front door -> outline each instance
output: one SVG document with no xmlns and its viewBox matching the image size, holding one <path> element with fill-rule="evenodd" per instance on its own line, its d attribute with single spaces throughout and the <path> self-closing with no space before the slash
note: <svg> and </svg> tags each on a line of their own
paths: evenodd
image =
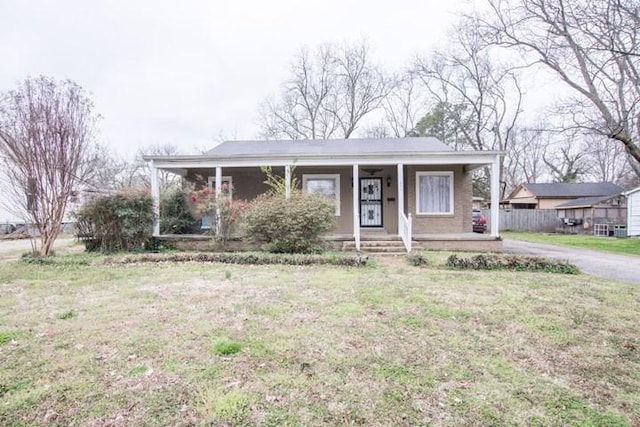
<svg viewBox="0 0 640 427">
<path fill-rule="evenodd" d="M 360 178 L 360 227 L 382 227 L 383 223 L 382 198 L 382 178 L 373 177 L 371 178 Z"/>
</svg>

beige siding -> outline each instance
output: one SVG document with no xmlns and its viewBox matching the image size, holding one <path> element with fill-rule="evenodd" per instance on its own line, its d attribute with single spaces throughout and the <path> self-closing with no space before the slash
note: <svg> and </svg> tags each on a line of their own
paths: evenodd
<svg viewBox="0 0 640 427">
<path fill-rule="evenodd" d="M 449 233 L 472 232 L 472 184 L 471 175 L 464 172 L 462 166 L 442 166 L 411 166 L 407 167 L 407 176 L 405 176 L 405 181 L 407 185 L 407 203 L 409 211 L 413 217 L 413 230 L 414 234 L 428 233 Z M 416 215 L 416 172 L 422 171 L 443 171 L 441 172 L 453 171 L 454 191 L 454 211 L 453 215 Z"/>
<path fill-rule="evenodd" d="M 268 187 L 264 183 L 266 177 L 259 168 L 222 168 L 222 176 L 229 176 L 232 178 L 233 192 L 233 198 L 236 200 L 250 200 L 267 191 Z M 215 169 L 190 169 L 187 175 L 187 180 L 193 182 L 200 186 L 203 182 L 207 183 L 209 177 L 215 177 Z M 276 168 L 275 173 L 284 174 L 284 168 Z"/>
<path fill-rule="evenodd" d="M 340 234 L 344 234 L 353 233 L 353 224 L 352 191 L 351 183 L 352 179 L 352 169 L 349 167 L 297 167 L 294 174 L 302 186 L 303 175 L 308 174 L 340 174 L 340 215 L 336 217 L 336 226 L 334 232 Z"/>
<path fill-rule="evenodd" d="M 536 204 L 537 200 L 535 196 L 529 191 L 524 187 L 520 187 L 513 196 L 509 199 L 511 204 Z"/>
<path fill-rule="evenodd" d="M 340 198 L 341 196 L 340 216 L 336 218 L 336 227 L 335 232 L 339 234 L 353 234 L 353 228 L 354 217 L 353 206 L 353 194 L 354 188 L 352 184 L 353 178 L 353 167 L 300 167 L 296 168 L 296 175 L 301 183 L 303 174 L 340 174 Z M 383 169 L 371 175 L 361 170 L 359 170 L 359 178 L 376 177 L 382 178 L 382 183 L 383 227 L 386 232 L 393 234 L 397 233 L 397 168 L 394 166 L 379 167 L 373 166 L 368 166 L 364 169 Z M 391 177 L 391 185 L 387 187 L 387 177 Z M 356 191 L 360 187 L 356 186 Z"/>
<path fill-rule="evenodd" d="M 405 212 L 413 214 L 414 234 L 429 233 L 448 233 L 471 232 L 472 192 L 471 176 L 463 171 L 461 166 L 444 166 L 435 167 L 423 166 L 405 166 Z M 416 215 L 415 185 L 417 171 L 454 171 L 454 215 L 431 216 Z M 340 234 L 352 234 L 354 217 L 353 210 L 353 181 L 352 167 L 297 167 L 294 173 L 301 186 L 303 174 L 340 174 L 340 215 L 336 217 L 336 227 L 334 232 Z M 397 214 L 398 209 L 397 178 L 397 166 L 368 166 L 364 169 L 382 169 L 372 175 L 361 170 L 359 172 L 360 179 L 372 176 L 382 178 L 383 229 L 391 234 L 396 234 L 398 225 Z M 250 200 L 267 191 L 268 187 L 264 184 L 265 176 L 258 168 L 222 168 L 222 176 L 232 176 L 234 200 Z M 215 176 L 215 169 L 191 169 L 186 178 L 193 182 L 207 182 L 208 177 Z M 280 175 L 284 175 L 284 168 L 274 168 L 274 172 Z M 391 185 L 387 187 L 387 177 L 391 177 Z"/>
<path fill-rule="evenodd" d="M 545 199 L 543 198 L 538 200 L 538 209 L 555 209 L 558 205 L 571 201 L 575 200 L 575 198 L 561 198 Z"/>
</svg>

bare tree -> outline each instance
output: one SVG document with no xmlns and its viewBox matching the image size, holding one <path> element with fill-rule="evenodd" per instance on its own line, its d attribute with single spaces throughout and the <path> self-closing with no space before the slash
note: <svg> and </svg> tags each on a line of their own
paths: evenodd
<svg viewBox="0 0 640 427">
<path fill-rule="evenodd" d="M 508 151 L 512 142 L 512 135 L 520 115 L 523 96 L 518 74 L 514 68 L 501 66 L 498 62 L 482 44 L 477 29 L 476 22 L 464 22 L 456 28 L 456 41 L 447 52 L 437 52 L 428 58 L 417 61 L 415 70 L 439 105 L 444 106 L 461 106 L 465 107 L 451 109 L 448 119 L 455 125 L 456 141 L 463 148 L 478 150 L 493 150 Z M 481 183 L 489 183 L 489 171 L 486 167 L 477 181 Z M 504 183 L 504 158 L 500 166 L 500 181 Z M 488 186 L 481 184 L 478 188 L 482 194 L 488 195 Z"/>
<path fill-rule="evenodd" d="M 370 61 L 368 45 L 362 44 L 355 46 L 345 46 L 326 45 L 319 47 L 313 55 L 307 50 L 302 50 L 291 67 L 291 78 L 282 85 L 282 90 L 278 98 L 265 101 L 260 108 L 262 135 L 267 138 L 309 139 L 349 138 L 357 129 L 363 118 L 373 111 L 378 109 L 391 87 L 390 81 L 379 68 Z"/>
<path fill-rule="evenodd" d="M 528 62 L 524 65 L 541 64 L 576 94 L 568 102 L 575 125 L 619 142 L 623 145 L 627 154 L 635 160 L 631 164 L 640 175 L 640 68 L 640 55 L 638 49 L 640 37 L 640 5 L 637 0 L 605 0 L 595 1 L 573 0 L 486 0 L 489 7 L 488 16 L 482 17 L 479 27 L 486 43 L 514 49 Z"/>
<path fill-rule="evenodd" d="M 99 192 L 137 188 L 150 188 L 150 177 L 151 173 L 149 163 L 142 158 L 146 155 L 163 156 L 172 156 L 182 154 L 178 147 L 172 144 L 154 144 L 139 148 L 133 159 L 122 158 L 115 154 L 107 147 L 100 144 L 87 161 L 91 171 L 85 179 L 88 189 Z M 159 170 L 159 178 L 161 191 L 179 186 L 181 182 L 181 177 L 171 172 Z"/>
<path fill-rule="evenodd" d="M 151 174 L 149 162 L 145 161 L 142 157 L 147 155 L 160 156 L 173 156 L 181 154 L 180 150 L 176 145 L 167 143 L 165 144 L 153 144 L 140 148 L 136 154 L 134 161 L 130 166 L 126 177 L 128 181 L 128 186 L 133 187 L 151 187 L 150 178 Z M 162 170 L 159 170 L 159 176 L 160 190 L 164 191 L 171 188 L 175 188 L 181 184 L 182 177 L 174 173 Z"/>
<path fill-rule="evenodd" d="M 93 138 L 97 117 L 93 112 L 93 104 L 82 88 L 72 81 L 56 81 L 48 77 L 26 78 L 16 89 L 3 94 L 0 103 L 0 152 L 8 181 L 5 191 L 12 196 L 14 202 L 28 215 L 39 231 L 40 239 L 40 254 L 45 257 L 50 254 L 53 243 L 60 230 L 66 208 L 70 198 L 89 174 L 87 159 L 93 147 Z"/>
<path fill-rule="evenodd" d="M 544 132 L 544 125 L 537 125 L 539 126 L 524 128 L 515 128 L 513 134 L 513 143 L 510 147 L 506 155 L 505 162 L 505 180 L 507 189 L 512 189 L 519 184 L 524 183 L 533 183 L 542 181 L 547 173 L 543 158 L 550 144 L 548 132 Z"/>
<path fill-rule="evenodd" d="M 87 190 L 104 191 L 116 190 L 129 187 L 127 180 L 131 166 L 129 161 L 114 154 L 110 148 L 100 143 L 85 162 L 90 165 L 88 175 L 85 180 L 88 187 Z"/>
<path fill-rule="evenodd" d="M 579 182 L 586 170 L 585 161 L 586 153 L 578 148 L 577 151 L 571 143 L 566 143 L 558 146 L 555 150 L 549 150 L 543 154 L 543 160 L 546 166 L 548 167 L 554 182 L 568 183 Z"/>
<path fill-rule="evenodd" d="M 586 153 L 585 160 L 585 174 L 591 181 L 602 182 L 613 182 L 617 183 L 624 182 L 628 179 L 632 171 L 628 161 L 629 159 L 625 154 L 625 150 L 623 145 L 611 139 L 606 138 L 601 135 L 592 135 L 584 135 L 582 150 Z"/>
<path fill-rule="evenodd" d="M 394 137 L 403 137 L 410 136 L 411 131 L 415 129 L 420 119 L 427 113 L 428 103 L 427 93 L 418 76 L 415 73 L 407 72 L 397 77 L 387 97 L 383 100 L 382 107 L 384 111 L 384 121 Z"/>
</svg>

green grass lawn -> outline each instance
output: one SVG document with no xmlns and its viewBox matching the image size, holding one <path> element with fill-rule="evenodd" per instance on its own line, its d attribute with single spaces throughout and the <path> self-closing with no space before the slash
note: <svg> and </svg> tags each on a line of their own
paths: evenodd
<svg viewBox="0 0 640 427">
<path fill-rule="evenodd" d="M 640 339 L 636 331 L 640 320 L 640 288 L 586 276 L 536 273 L 454 271 L 441 267 L 419 268 L 406 265 L 402 258 L 381 261 L 362 268 L 263 266 L 204 264 L 79 265 L 76 260 L 91 259 L 78 254 L 61 257 L 58 265 L 31 265 L 19 262 L 0 264 L 0 425 L 236 425 L 240 426 L 393 425 L 585 425 L 598 426 L 639 425 L 640 417 Z"/>
<path fill-rule="evenodd" d="M 634 238 L 625 238 L 599 237 L 584 235 L 554 234 L 515 232 L 503 232 L 502 237 L 538 243 L 543 243 L 588 249 L 600 251 L 640 256 L 640 239 Z"/>
</svg>

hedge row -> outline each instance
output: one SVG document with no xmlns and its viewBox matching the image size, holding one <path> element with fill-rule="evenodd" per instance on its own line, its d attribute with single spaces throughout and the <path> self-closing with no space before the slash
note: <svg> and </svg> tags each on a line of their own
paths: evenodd
<svg viewBox="0 0 640 427">
<path fill-rule="evenodd" d="M 462 269 L 485 270 L 505 270 L 558 273 L 565 274 L 578 274 L 579 270 L 576 266 L 567 262 L 538 257 L 517 256 L 507 255 L 489 255 L 482 254 L 470 257 L 459 257 L 456 255 L 451 255 L 448 259 L 446 265 L 451 268 Z"/>
<path fill-rule="evenodd" d="M 357 267 L 367 265 L 368 257 L 359 255 L 339 254 L 317 255 L 260 253 L 253 252 L 223 253 L 208 253 L 202 252 L 180 253 L 147 253 L 128 255 L 121 257 L 105 257 L 101 263 L 108 264 L 166 263 L 183 262 L 222 263 L 230 264 L 261 265 L 275 264 L 284 265 L 320 265 L 353 266 Z"/>
</svg>

